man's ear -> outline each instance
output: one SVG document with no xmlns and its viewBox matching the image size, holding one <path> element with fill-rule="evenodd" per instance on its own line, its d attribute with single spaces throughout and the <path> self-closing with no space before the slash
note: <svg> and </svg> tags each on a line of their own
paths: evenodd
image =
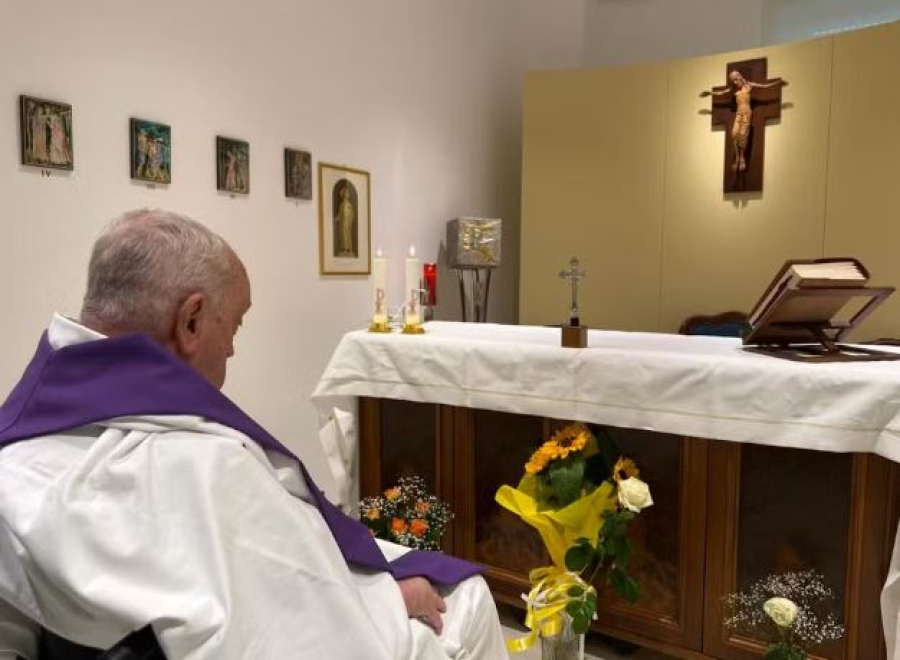
<svg viewBox="0 0 900 660">
<path fill-rule="evenodd" d="M 199 351 L 201 333 L 209 310 L 210 303 L 206 295 L 200 292 L 195 292 L 189 296 L 181 303 L 176 311 L 175 326 L 173 332 L 173 347 L 176 353 L 184 359 L 190 359 Z"/>
</svg>

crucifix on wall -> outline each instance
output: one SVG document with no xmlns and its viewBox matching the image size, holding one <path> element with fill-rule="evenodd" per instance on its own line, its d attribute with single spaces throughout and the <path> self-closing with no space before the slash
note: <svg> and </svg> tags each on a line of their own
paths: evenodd
<svg viewBox="0 0 900 660">
<path fill-rule="evenodd" d="M 723 192 L 746 192 L 762 190 L 766 122 L 781 118 L 781 87 L 788 83 L 780 78 L 767 79 L 767 59 L 761 58 L 726 64 L 728 84 L 702 92 L 701 96 L 712 96 L 712 127 L 723 126 L 730 132 L 725 144 L 725 163 L 723 181 Z"/>
</svg>

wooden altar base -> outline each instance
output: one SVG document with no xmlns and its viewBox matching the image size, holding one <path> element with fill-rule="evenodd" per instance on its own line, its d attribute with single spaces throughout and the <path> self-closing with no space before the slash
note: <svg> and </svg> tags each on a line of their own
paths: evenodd
<svg viewBox="0 0 900 660">
<path fill-rule="evenodd" d="M 681 437 L 638 430 L 610 428 L 622 452 L 636 460 L 656 502 L 631 525 L 629 534 L 636 551 L 630 567 L 643 592 L 635 606 L 604 593 L 595 630 L 684 659 L 748 660 L 763 656 L 762 644 L 729 636 L 723 629 L 722 597 L 767 574 L 809 568 L 820 570 L 837 595 L 833 608 L 848 631 L 841 641 L 816 649 L 811 658 L 834 660 L 875 660 L 886 658 L 878 598 L 887 574 L 900 508 L 900 471 L 894 463 L 872 454 L 841 454 Z M 487 566 L 486 576 L 497 600 L 521 607 L 529 568 L 550 563 L 537 534 L 492 501 L 496 489 L 503 483 L 516 484 L 530 452 L 561 422 L 538 417 L 383 399 L 360 399 L 360 472 L 362 496 L 376 494 L 406 474 L 420 474 L 439 497 L 450 502 L 456 516 L 444 541 L 444 550 Z"/>
</svg>

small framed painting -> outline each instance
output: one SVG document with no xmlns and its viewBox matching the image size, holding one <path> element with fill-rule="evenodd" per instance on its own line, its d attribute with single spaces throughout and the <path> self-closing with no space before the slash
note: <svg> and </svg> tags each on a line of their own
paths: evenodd
<svg viewBox="0 0 900 660">
<path fill-rule="evenodd" d="M 72 106 L 68 104 L 20 95 L 20 127 L 21 161 L 23 165 L 66 170 L 74 170 L 72 118 Z"/>
<path fill-rule="evenodd" d="M 134 118 L 130 118 L 130 156 L 131 178 L 142 181 L 167 184 L 171 183 L 171 128 L 167 125 Z"/>
<path fill-rule="evenodd" d="M 312 200 L 312 181 L 311 154 L 307 151 L 285 148 L 284 152 L 285 172 L 285 197 L 306 200 Z"/>
<path fill-rule="evenodd" d="M 250 175 L 249 142 L 217 136 L 216 141 L 217 183 L 217 189 L 226 192 L 244 194 L 249 194 L 250 188 Z"/>
<path fill-rule="evenodd" d="M 319 219 L 320 273 L 324 275 L 366 275 L 370 273 L 371 254 L 370 237 L 371 226 L 370 211 L 370 180 L 369 173 L 361 170 L 320 162 L 318 167 L 319 187 Z"/>
</svg>

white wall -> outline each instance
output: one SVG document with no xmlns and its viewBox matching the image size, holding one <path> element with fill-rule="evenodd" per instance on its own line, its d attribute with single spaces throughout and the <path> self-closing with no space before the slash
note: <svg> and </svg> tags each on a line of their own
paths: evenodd
<svg viewBox="0 0 900 660">
<path fill-rule="evenodd" d="M 750 48 L 760 45 L 762 0 L 585 0 L 585 66 L 611 66 L 660 61 Z"/>
<path fill-rule="evenodd" d="M 668 60 L 744 49 L 799 40 L 900 19 L 900 0 L 584 0 L 584 67 L 613 66 Z"/>
<path fill-rule="evenodd" d="M 763 0 L 762 44 L 774 44 L 810 38 L 847 30 L 893 21 L 900 19 L 900 0 L 822 0 Z"/>
<path fill-rule="evenodd" d="M 304 456 L 324 486 L 329 484 L 315 437 L 316 421 L 308 397 L 342 333 L 364 325 L 369 293 L 368 278 L 323 278 L 318 275 L 317 201 L 291 202 L 283 197 L 282 148 L 286 146 L 310 149 L 315 160 L 346 164 L 371 171 L 374 242 L 394 257 L 391 291 L 398 292 L 402 277 L 400 256 L 412 242 L 426 260 L 436 259 L 446 220 L 461 214 L 483 214 L 505 218 L 509 239 L 508 261 L 494 289 L 493 319 L 514 321 L 517 301 L 521 86 L 524 68 L 572 67 L 581 62 L 583 0 L 453 0 L 333 0 L 323 1 L 159 0 L 151 5 L 123 1 L 4 0 L 0 18 L 0 280 L 3 284 L 5 317 L 0 352 L 0 396 L 14 384 L 53 309 L 77 315 L 90 245 L 105 222 L 127 209 L 156 206 L 191 214 L 227 237 L 245 261 L 253 283 L 253 308 L 239 336 L 226 391 L 266 426 Z M 47 177 L 19 164 L 17 98 L 21 93 L 72 103 L 74 112 L 75 172 Z M 129 181 L 127 119 L 132 116 L 169 123 L 173 132 L 173 184 L 152 188 Z M 233 198 L 216 192 L 213 150 L 217 133 L 251 142 L 251 195 Z M 445 297 L 439 315 L 454 316 L 459 304 Z"/>
</svg>

